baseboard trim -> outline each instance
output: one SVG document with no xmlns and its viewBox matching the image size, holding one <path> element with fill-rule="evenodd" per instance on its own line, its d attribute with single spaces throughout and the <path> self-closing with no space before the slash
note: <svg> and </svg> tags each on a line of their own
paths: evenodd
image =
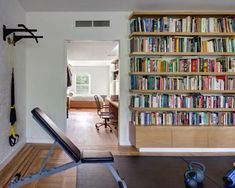
<svg viewBox="0 0 235 188">
<path fill-rule="evenodd" d="M 121 140 L 123 141 L 119 141 L 119 145 L 122 146 L 131 146 L 131 143 L 127 140 Z"/>
<path fill-rule="evenodd" d="M 27 143 L 43 143 L 48 144 L 53 143 L 53 140 L 49 138 L 44 139 L 38 138 L 27 138 Z"/>
<path fill-rule="evenodd" d="M 139 148 L 139 152 L 179 152 L 181 153 L 186 152 L 235 152 L 235 148 Z"/>
</svg>

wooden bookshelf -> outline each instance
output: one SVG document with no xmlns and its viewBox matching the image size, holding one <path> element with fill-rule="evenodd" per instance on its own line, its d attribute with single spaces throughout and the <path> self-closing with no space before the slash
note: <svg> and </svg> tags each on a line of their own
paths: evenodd
<svg viewBox="0 0 235 188">
<path fill-rule="evenodd" d="M 130 91 L 132 102 L 136 100 L 142 100 L 142 104 L 149 100 L 148 96 L 174 95 L 187 96 L 196 98 L 197 95 L 208 97 L 209 96 L 215 96 L 227 98 L 227 96 L 234 100 L 235 94 L 235 90 L 230 87 L 207 87 L 216 89 L 212 90 L 204 89 L 196 89 L 188 87 L 178 87 L 181 88 L 191 88 L 188 90 L 160 90 L 156 88 L 164 88 L 161 86 L 148 87 L 153 81 L 152 76 L 157 76 L 155 79 L 159 77 L 163 77 L 162 82 L 169 83 L 163 79 L 167 77 L 186 77 L 189 79 L 196 76 L 202 83 L 207 76 L 210 79 L 221 79 L 224 83 L 228 85 L 228 79 L 233 80 L 235 77 L 235 69 L 231 68 L 231 61 L 235 61 L 235 45 L 229 49 L 235 37 L 235 27 L 232 22 L 227 22 L 226 18 L 231 20 L 235 19 L 235 12 L 207 11 L 178 11 L 180 12 L 164 11 L 155 12 L 149 11 L 134 11 L 129 18 L 134 29 L 131 27 L 132 32 L 129 36 L 131 43 L 130 57 L 133 61 L 134 65 L 129 73 L 130 79 Z M 129 124 L 130 142 L 137 148 L 178 148 L 235 148 L 235 129 L 234 122 L 225 124 L 225 122 L 219 119 L 219 124 L 214 125 L 215 120 L 213 118 L 226 118 L 230 117 L 234 118 L 235 107 L 226 108 L 222 105 L 218 108 L 205 107 L 201 108 L 168 108 L 162 107 L 158 108 L 136 107 L 132 103 L 129 108 L 132 114 L 132 120 Z M 188 125 L 183 123 L 188 122 L 184 120 L 182 125 L 170 125 L 165 119 L 166 125 L 157 124 L 147 123 L 143 125 L 141 123 L 149 120 L 153 116 L 144 117 L 155 113 L 154 121 L 157 117 L 156 113 L 174 113 L 175 115 L 186 113 L 197 114 L 202 113 L 211 115 L 208 122 L 196 125 L 190 121 Z M 197 64 L 196 71 L 192 70 L 193 64 L 193 60 L 189 61 L 191 68 L 187 71 L 179 69 L 178 64 L 183 61 L 177 60 L 176 65 L 177 68 L 169 68 L 171 62 L 165 62 L 163 69 L 159 68 L 157 63 L 154 69 L 145 64 L 135 64 L 138 58 L 141 63 L 141 58 L 155 61 L 159 61 L 169 59 L 200 59 L 205 63 L 205 59 L 210 60 L 214 58 L 216 63 L 219 63 L 221 67 L 219 72 L 215 66 L 212 71 L 202 70 L 200 64 Z M 194 24 L 194 22 L 188 22 L 188 20 L 198 18 L 202 24 L 205 19 L 207 24 L 212 20 L 216 21 L 223 20 L 227 23 L 232 23 L 229 26 L 225 24 L 218 27 L 217 22 L 214 22 L 214 29 L 203 25 L 190 25 L 196 28 L 193 32 L 188 32 L 189 27 L 184 24 Z M 164 27 L 163 29 L 159 28 L 155 29 L 155 25 L 152 25 L 152 30 L 147 30 L 149 21 L 142 18 L 151 18 L 150 21 L 155 19 L 155 23 L 163 20 L 167 20 L 166 27 L 160 23 L 160 27 Z M 214 47 L 215 50 L 205 49 L 205 44 L 211 45 L 206 42 L 212 39 L 217 42 L 226 39 L 228 43 Z M 168 18 L 172 18 L 173 22 L 182 24 L 174 28 L 176 32 L 172 32 L 172 26 Z M 192 39 L 196 43 L 198 43 L 194 49 L 187 43 L 188 38 Z M 166 42 L 170 42 L 171 46 L 162 46 L 162 41 Z M 186 45 L 182 47 L 176 48 L 175 45 L 179 45 L 178 39 L 181 45 Z M 143 121 L 139 121 L 135 116 L 138 118 L 147 118 Z M 227 61 L 219 61 L 218 58 L 225 58 Z M 181 72 L 168 72 L 166 71 L 179 70 Z M 155 88 L 154 90 L 148 89 L 137 89 L 140 88 Z M 142 83 L 133 87 L 138 81 Z M 212 116 L 216 113 L 221 114 L 217 116 Z M 136 102 L 136 106 L 139 106 L 140 102 Z M 145 72 L 139 72 L 137 71 L 149 70 Z M 177 80 L 176 84 L 188 81 L 180 82 Z M 209 32 L 204 32 L 205 27 Z M 144 87 L 140 84 L 147 84 Z M 180 69 L 184 66 L 180 64 Z M 217 89 L 219 88 L 229 88 L 227 89 Z M 206 101 L 206 105 L 211 102 Z M 141 112 L 145 116 L 140 116 Z M 135 30 L 136 25 L 139 29 Z M 138 32 L 142 30 L 146 32 Z M 157 44 L 155 40 L 159 40 Z M 222 140 L 220 138 L 227 138 Z"/>
<path fill-rule="evenodd" d="M 118 95 L 119 93 L 119 79 L 120 81 L 119 74 L 120 74 L 119 69 L 119 59 L 117 59 L 111 62 L 111 68 L 110 75 L 111 73 L 110 89 L 111 95 Z"/>
</svg>

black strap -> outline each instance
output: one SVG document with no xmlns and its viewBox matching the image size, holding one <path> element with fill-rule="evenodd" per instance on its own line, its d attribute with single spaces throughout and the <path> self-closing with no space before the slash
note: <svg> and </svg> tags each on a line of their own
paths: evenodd
<svg viewBox="0 0 235 188">
<path fill-rule="evenodd" d="M 16 143 L 17 143 L 19 139 L 19 135 L 17 134 L 15 134 L 15 137 L 12 135 L 9 136 L 9 143 L 12 148 Z"/>
</svg>

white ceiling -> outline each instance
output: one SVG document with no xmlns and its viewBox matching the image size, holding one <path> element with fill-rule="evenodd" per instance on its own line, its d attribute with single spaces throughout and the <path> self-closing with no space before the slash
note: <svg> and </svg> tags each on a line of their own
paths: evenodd
<svg viewBox="0 0 235 188">
<path fill-rule="evenodd" d="M 68 41 L 67 46 L 67 57 L 68 63 L 72 65 L 73 66 L 105 66 L 110 65 L 110 62 L 118 58 L 119 49 L 118 45 L 118 41 Z"/>
<path fill-rule="evenodd" d="M 75 11 L 73 12 L 80 11 L 122 11 L 145 10 L 203 10 L 235 10 L 235 0 L 19 0 L 22 6 L 27 12 L 42 11 L 63 11 L 68 12 Z"/>
</svg>

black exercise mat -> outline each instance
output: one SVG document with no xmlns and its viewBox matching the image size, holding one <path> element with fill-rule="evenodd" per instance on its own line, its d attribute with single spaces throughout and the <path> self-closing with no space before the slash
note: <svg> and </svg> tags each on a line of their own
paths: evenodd
<svg viewBox="0 0 235 188">
<path fill-rule="evenodd" d="M 220 156 L 216 157 L 183 157 L 181 158 L 187 162 L 192 161 L 202 162 L 201 163 L 205 164 L 206 168 L 206 171 L 205 176 L 220 187 L 224 187 L 223 184 L 222 177 L 231 169 L 233 164 L 235 161 L 235 156 Z"/>
<path fill-rule="evenodd" d="M 184 173 L 187 169 L 188 163 L 189 161 L 193 161 L 202 162 L 206 167 L 206 174 L 204 181 L 202 185 L 198 187 L 205 188 L 214 188 L 223 187 L 222 177 L 227 171 L 232 168 L 232 164 L 235 160 L 235 157 L 151 157 L 119 156 L 115 156 L 115 161 L 114 165 L 118 170 L 120 174 L 125 180 L 129 188 L 184 188 Z M 99 164 L 85 164 L 78 167 L 77 184 L 77 188 L 118 188 L 117 184 L 114 180 L 110 172 L 103 166 Z"/>
</svg>

